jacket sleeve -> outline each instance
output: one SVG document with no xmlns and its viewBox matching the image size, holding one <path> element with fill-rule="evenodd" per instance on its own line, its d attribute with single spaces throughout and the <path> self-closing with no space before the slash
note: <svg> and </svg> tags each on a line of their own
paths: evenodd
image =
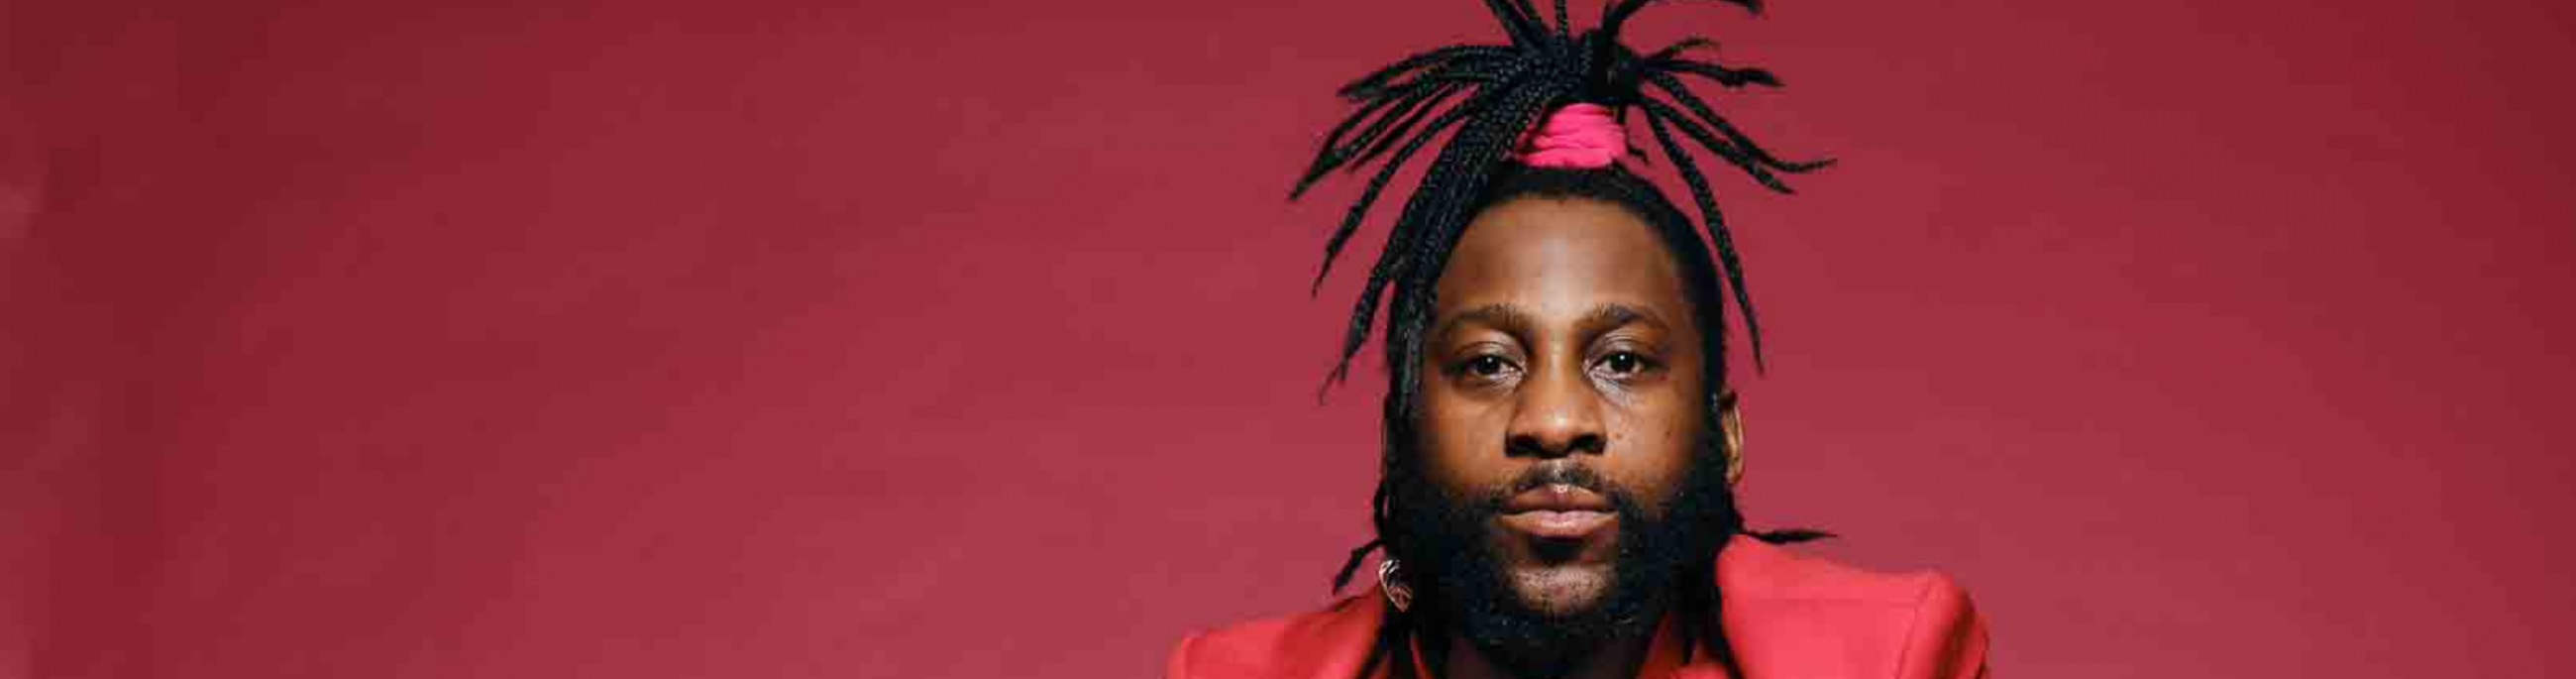
<svg viewBox="0 0 2576 679">
<path fill-rule="evenodd" d="M 1189 671 L 1189 663 L 1191 651 L 1200 637 L 1196 633 L 1182 639 L 1172 651 L 1166 665 L 1164 679 L 1188 679 L 1191 675 Z"/>
<path fill-rule="evenodd" d="M 1961 588 L 1945 575 L 1933 574 L 1927 578 L 1923 592 L 1918 602 L 1897 675 L 1898 679 L 1983 679 L 1989 676 L 1987 661 L 1988 632 L 1986 622 Z"/>
</svg>

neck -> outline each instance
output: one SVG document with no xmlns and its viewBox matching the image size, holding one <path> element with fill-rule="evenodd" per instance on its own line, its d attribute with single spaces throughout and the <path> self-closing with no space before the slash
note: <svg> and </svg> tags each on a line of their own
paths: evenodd
<svg viewBox="0 0 2576 679">
<path fill-rule="evenodd" d="M 1611 639 L 1575 665 L 1566 677 L 1518 677 L 1486 658 L 1480 650 L 1463 636 L 1455 633 L 1448 635 L 1448 648 L 1444 679 L 1636 679 L 1652 646 L 1656 630 L 1651 629 L 1643 634 Z"/>
</svg>

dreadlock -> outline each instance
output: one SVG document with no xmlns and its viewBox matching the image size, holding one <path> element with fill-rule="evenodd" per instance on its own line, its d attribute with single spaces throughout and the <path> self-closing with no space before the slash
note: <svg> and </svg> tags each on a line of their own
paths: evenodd
<svg viewBox="0 0 2576 679">
<path fill-rule="evenodd" d="M 1352 81 L 1337 91 L 1358 108 L 1331 129 L 1290 193 L 1296 199 L 1328 173 L 1379 165 L 1327 241 L 1324 260 L 1312 284 L 1317 291 L 1375 203 L 1402 167 L 1440 135 L 1450 135 L 1399 213 L 1354 305 L 1327 388 L 1346 379 L 1350 362 L 1366 343 L 1382 302 L 1388 302 L 1385 350 L 1389 382 L 1383 405 L 1381 474 L 1370 504 L 1376 538 L 1352 550 L 1332 582 L 1335 592 L 1345 587 L 1371 550 L 1402 560 L 1417 548 L 1398 524 L 1394 484 L 1418 478 L 1412 453 L 1423 335 L 1431 323 L 1437 277 L 1466 226 L 1483 208 L 1523 197 L 1585 198 L 1619 206 L 1652 227 L 1674 259 L 1704 343 L 1704 381 L 1711 393 L 1705 431 L 1718 432 L 1718 400 L 1725 386 L 1723 287 L 1743 314 L 1756 369 L 1764 365 L 1760 330 L 1733 240 L 1690 147 L 1702 148 L 1774 192 L 1792 192 L 1779 175 L 1809 172 L 1832 161 L 1786 161 L 1756 143 L 1687 87 L 1684 77 L 1703 78 L 1730 89 L 1781 84 L 1770 72 L 1684 57 L 1714 43 L 1694 36 L 1650 53 L 1639 53 L 1616 40 L 1624 23 L 1655 0 L 1618 0 L 1606 7 L 1596 28 L 1574 33 L 1563 0 L 1555 0 L 1552 30 L 1528 0 L 1484 0 L 1506 35 L 1509 44 L 1449 45 L 1413 54 Z M 1655 141 L 1692 194 L 1700 219 L 1695 224 L 1645 179 L 1616 164 L 1597 169 L 1534 168 L 1503 161 L 1525 132 L 1548 111 L 1575 102 L 1607 105 L 1623 121 L 1630 110 L 1643 115 Z M 1423 601 L 1410 616 L 1389 607 L 1361 675 L 1386 661 L 1397 678 L 1413 675 L 1410 637 L 1437 637 L 1437 602 Z M 1716 615 L 1717 595 L 1706 577 L 1686 578 L 1677 605 L 1695 613 L 1681 618 L 1687 635 L 1705 640 L 1723 665 L 1733 664 Z M 1746 531 L 1729 493 L 1721 486 L 1720 537 Z M 1751 535 L 1773 542 L 1795 542 L 1829 534 L 1797 529 Z M 1721 0 L 1759 14 L 1759 0 Z M 1435 650 L 1427 659 L 1436 673 L 1443 662 Z M 1713 436 L 1706 455 L 1721 455 Z"/>
</svg>

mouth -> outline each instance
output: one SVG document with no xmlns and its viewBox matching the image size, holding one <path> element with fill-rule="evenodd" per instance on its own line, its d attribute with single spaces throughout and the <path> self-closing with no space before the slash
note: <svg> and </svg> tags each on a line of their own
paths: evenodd
<svg viewBox="0 0 2576 679">
<path fill-rule="evenodd" d="M 1499 520 L 1505 529 L 1532 537 L 1548 540 L 1581 541 L 1604 532 L 1615 524 L 1618 518 L 1614 506 L 1601 495 L 1571 484 L 1549 484 L 1511 496 L 1506 502 Z"/>
</svg>

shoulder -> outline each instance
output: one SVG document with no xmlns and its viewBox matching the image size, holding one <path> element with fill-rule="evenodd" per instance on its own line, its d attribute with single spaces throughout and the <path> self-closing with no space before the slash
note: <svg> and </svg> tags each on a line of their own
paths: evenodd
<svg viewBox="0 0 2576 679">
<path fill-rule="evenodd" d="M 1880 573 L 1848 566 L 1740 537 L 1721 555 L 1718 574 L 1726 634 L 1748 669 L 1769 666 L 1785 671 L 1755 674 L 1910 678 L 1983 676 L 1985 666 L 1986 622 L 1961 586 L 1939 572 Z"/>
<path fill-rule="evenodd" d="M 1342 599 L 1325 609 L 1240 623 L 1185 637 L 1173 650 L 1165 668 L 1167 679 L 1356 679 L 1376 636 L 1384 600 L 1373 590 Z"/>
</svg>

